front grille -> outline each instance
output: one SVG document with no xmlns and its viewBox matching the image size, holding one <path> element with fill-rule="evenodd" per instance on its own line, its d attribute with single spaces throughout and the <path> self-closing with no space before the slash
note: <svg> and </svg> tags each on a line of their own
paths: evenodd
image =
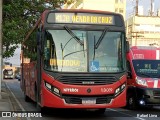
<svg viewBox="0 0 160 120">
<path fill-rule="evenodd" d="M 111 99 L 113 99 L 113 95 L 98 96 L 77 96 L 63 95 L 63 97 L 66 103 L 71 104 L 82 104 L 82 100 L 85 99 L 90 99 L 88 100 L 92 99 L 90 100 L 95 99 L 96 100 L 96 104 L 107 104 L 111 102 Z"/>
<path fill-rule="evenodd" d="M 74 76 L 61 76 L 56 79 L 64 84 L 80 85 L 101 85 L 112 84 L 118 80 L 116 77 L 112 76 L 103 76 L 105 75 L 101 76 L 87 76 L 83 75 L 79 76 L 81 75 L 78 75 Z"/>
</svg>

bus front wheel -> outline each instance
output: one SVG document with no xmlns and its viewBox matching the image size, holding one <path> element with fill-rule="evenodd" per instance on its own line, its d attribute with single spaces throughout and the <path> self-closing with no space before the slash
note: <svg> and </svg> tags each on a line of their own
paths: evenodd
<svg viewBox="0 0 160 120">
<path fill-rule="evenodd" d="M 31 99 L 25 94 L 24 96 L 25 102 L 31 102 Z"/>
</svg>

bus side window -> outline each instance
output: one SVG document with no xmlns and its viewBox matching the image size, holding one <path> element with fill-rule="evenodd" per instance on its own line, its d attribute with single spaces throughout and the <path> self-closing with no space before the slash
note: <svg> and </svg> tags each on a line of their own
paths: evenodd
<svg viewBox="0 0 160 120">
<path fill-rule="evenodd" d="M 127 70 L 128 76 L 126 76 L 130 79 L 132 79 L 132 72 L 131 68 L 130 63 L 131 62 L 127 61 Z"/>
<path fill-rule="evenodd" d="M 48 35 L 47 36 L 45 39 L 44 46 L 44 58 L 45 66 L 43 66 L 47 69 L 50 69 L 50 62 L 51 50 L 50 52 L 51 45 L 51 41 L 49 37 L 48 36 Z M 47 35 L 49 33 L 46 32 Z"/>
<path fill-rule="evenodd" d="M 55 50 L 55 46 L 54 41 L 51 34 L 47 32 L 47 37 L 45 43 L 44 51 L 45 55 L 44 53 L 45 59 L 47 59 L 47 60 L 51 58 L 56 58 Z"/>
<path fill-rule="evenodd" d="M 56 59 L 55 45 L 51 34 L 47 32 L 47 37 L 45 41 L 44 50 L 44 61 L 46 66 L 44 66 L 48 69 L 52 69 L 53 66 L 50 65 L 50 59 Z"/>
<path fill-rule="evenodd" d="M 45 55 L 44 53 L 45 56 L 45 59 L 48 60 L 49 60 L 50 56 L 50 40 L 46 40 L 46 44 L 44 50 Z"/>
</svg>

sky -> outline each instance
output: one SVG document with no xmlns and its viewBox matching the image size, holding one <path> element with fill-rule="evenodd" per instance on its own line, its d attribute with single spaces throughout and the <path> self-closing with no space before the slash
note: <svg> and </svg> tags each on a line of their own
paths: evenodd
<svg viewBox="0 0 160 120">
<path fill-rule="evenodd" d="M 136 4 L 135 5 L 136 1 L 137 0 L 126 0 L 126 18 L 127 18 L 131 15 L 133 14 L 134 8 Z M 139 6 L 143 6 L 143 10 L 145 15 L 147 15 L 148 12 L 147 12 L 151 7 L 151 0 L 139 0 Z M 160 9 L 160 0 L 153 0 L 154 2 L 153 1 L 154 5 L 154 12 L 156 15 L 157 10 Z"/>
<path fill-rule="evenodd" d="M 17 49 L 16 50 L 14 56 L 7 59 L 4 59 L 5 62 L 9 62 L 13 64 L 15 66 L 20 66 L 20 47 Z M 133 15 L 134 11 L 135 3 L 136 0 L 126 0 L 126 18 L 127 18 L 132 15 Z M 147 12 L 151 7 L 151 0 L 139 0 L 139 6 L 143 6 L 145 16 L 146 14 L 147 16 Z M 154 0 L 155 5 L 154 3 L 154 8 L 155 14 L 158 8 L 160 9 L 160 0 Z"/>
</svg>

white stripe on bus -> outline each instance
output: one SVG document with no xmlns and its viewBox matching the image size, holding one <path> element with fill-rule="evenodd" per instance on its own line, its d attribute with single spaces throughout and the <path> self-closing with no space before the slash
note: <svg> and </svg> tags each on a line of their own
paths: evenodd
<svg viewBox="0 0 160 120">
<path fill-rule="evenodd" d="M 160 58 L 160 50 L 156 50 L 156 60 L 159 60 Z"/>
<path fill-rule="evenodd" d="M 158 80 L 154 80 L 154 88 L 158 88 Z"/>
</svg>

